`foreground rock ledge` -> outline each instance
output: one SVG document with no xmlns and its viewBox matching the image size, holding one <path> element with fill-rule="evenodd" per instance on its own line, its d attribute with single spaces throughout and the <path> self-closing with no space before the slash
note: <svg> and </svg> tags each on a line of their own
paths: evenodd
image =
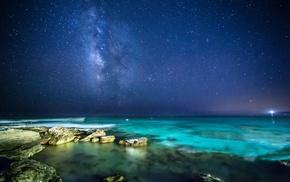
<svg viewBox="0 0 290 182">
<path fill-rule="evenodd" d="M 13 162 L 10 167 L 11 167 L 10 170 L 5 173 L 3 177 L 0 178 L 0 181 L 7 182 L 20 182 L 18 181 L 25 182 L 39 181 L 46 182 L 62 182 L 62 179 L 57 174 L 55 168 L 32 159 L 24 159 L 24 160 Z"/>
<path fill-rule="evenodd" d="M 145 146 L 147 145 L 147 139 L 146 137 L 143 137 L 135 139 L 121 140 L 120 139 L 119 144 L 125 146 L 130 146 L 134 147 Z"/>
<path fill-rule="evenodd" d="M 45 148 L 44 146 L 40 145 L 40 142 L 41 138 L 38 132 L 32 131 L 23 130 L 15 129 L 11 129 L 9 130 L 0 132 L 0 157 L 5 157 L 9 159 L 14 159 L 19 160 L 23 159 L 28 158 L 41 151 Z"/>
</svg>

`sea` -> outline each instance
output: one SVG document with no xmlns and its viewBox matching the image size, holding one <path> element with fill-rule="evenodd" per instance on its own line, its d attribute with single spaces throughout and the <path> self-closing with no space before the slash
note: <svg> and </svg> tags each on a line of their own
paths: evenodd
<svg viewBox="0 0 290 182">
<path fill-rule="evenodd" d="M 117 138 L 114 143 L 101 144 L 97 143 L 68 143 L 56 146 L 48 146 L 42 151 L 31 158 L 55 167 L 64 182 L 91 181 L 102 181 L 105 176 L 120 175 L 125 177 L 127 181 L 139 181 L 143 182 L 158 181 L 192 181 L 197 174 L 208 174 L 229 182 L 261 181 L 266 182 L 290 182 L 290 167 L 284 166 L 279 163 L 280 160 L 290 160 L 290 117 L 252 117 L 211 117 L 86 117 L 77 117 L 14 119 L 0 119 L 0 131 L 8 127 L 33 126 L 43 126 L 50 127 L 59 126 L 84 129 L 101 128 L 109 135 L 113 135 Z M 131 139 L 141 137 L 148 137 L 148 146 L 140 147 L 125 147 L 118 144 L 121 139 Z"/>
</svg>

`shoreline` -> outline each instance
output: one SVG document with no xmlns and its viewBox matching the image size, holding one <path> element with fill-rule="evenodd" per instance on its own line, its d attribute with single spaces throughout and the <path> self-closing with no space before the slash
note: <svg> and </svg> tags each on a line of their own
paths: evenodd
<svg viewBox="0 0 290 182">
<path fill-rule="evenodd" d="M 286 161 L 278 162 L 260 161 L 250 162 L 241 157 L 218 153 L 189 153 L 183 150 L 179 150 L 179 148 L 170 148 L 162 146 L 154 146 L 154 140 L 149 140 L 149 145 L 143 148 L 139 148 L 118 146 L 118 141 L 122 139 L 121 134 L 113 130 L 108 130 L 107 133 L 116 135 L 116 140 L 115 140 L 108 144 L 88 143 L 74 143 L 73 139 L 64 143 L 59 145 L 58 144 L 47 147 L 47 142 L 42 144 L 45 148 L 28 157 L 29 158 L 53 166 L 63 175 L 67 175 L 66 172 L 62 172 L 64 165 L 60 168 L 43 159 L 42 153 L 48 154 L 52 157 L 58 158 L 58 155 L 63 147 L 67 153 L 67 147 L 77 147 L 83 148 L 82 146 L 96 149 L 97 146 L 99 153 L 106 150 L 108 154 L 104 154 L 104 158 L 93 153 L 91 154 L 93 158 L 96 158 L 95 154 L 103 160 L 107 160 L 115 155 L 122 156 L 125 151 L 125 157 L 134 158 L 134 161 L 131 161 L 134 167 L 140 171 L 135 173 L 142 177 L 141 179 L 137 176 L 140 182 L 147 175 L 152 175 L 152 178 L 156 178 L 155 173 L 151 171 L 150 166 L 158 164 L 156 170 L 159 170 L 164 177 L 169 176 L 177 179 L 181 178 L 183 174 L 187 175 L 186 179 L 193 179 L 200 175 L 209 178 L 208 174 L 215 179 L 217 175 L 219 180 L 228 181 L 229 176 L 226 179 L 216 171 L 207 169 L 209 162 L 219 166 L 223 163 L 228 163 L 227 165 L 234 167 L 235 163 L 252 166 L 253 165 L 261 168 L 260 163 L 271 168 L 278 168 L 277 167 L 290 172 L 288 167 L 284 167 L 290 164 Z M 102 174 L 98 174 L 96 178 L 100 180 L 105 178 L 107 176 L 122 175 L 131 180 L 136 177 L 130 175 L 124 169 L 123 174 L 116 172 L 110 174 L 104 170 Z M 38 127 L 27 127 L 23 128 L 18 128 L 13 130 L 31 131 L 42 133 L 48 132 L 47 131 L 52 128 Z M 77 129 L 65 128 L 61 128 L 63 129 L 74 130 L 79 135 L 83 134 L 87 131 Z M 46 137 L 41 133 L 39 143 Z M 190 165 L 195 163 L 198 170 L 195 169 Z M 51 155 L 56 151 L 60 150 L 55 156 Z M 147 167 L 142 167 L 141 163 L 145 163 Z M 109 166 L 106 168 L 110 169 L 115 166 Z M 87 156 L 84 151 L 82 155 Z M 4 133 L 1 130 L 0 136 Z M 76 162 L 76 165 L 82 165 Z M 170 174 L 169 174 L 165 171 L 170 171 Z M 206 171 L 206 173 L 201 173 L 202 171 Z M 70 138 L 67 134 L 66 138 Z M 87 160 L 85 156 L 84 161 Z M 92 138 L 88 141 L 91 142 Z M 99 164 L 93 164 L 97 166 Z M 244 179 L 241 176 L 239 178 Z M 68 179 L 66 176 L 64 179 Z M 184 169 L 189 168 L 190 170 Z M 76 157 L 72 157 L 72 159 Z"/>
</svg>

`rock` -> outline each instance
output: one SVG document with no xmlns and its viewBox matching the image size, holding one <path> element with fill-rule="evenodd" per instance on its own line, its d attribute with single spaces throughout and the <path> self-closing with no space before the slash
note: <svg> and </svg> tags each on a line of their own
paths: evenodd
<svg viewBox="0 0 290 182">
<path fill-rule="evenodd" d="M 41 138 L 42 138 L 40 142 L 40 144 L 47 144 L 50 139 L 51 139 L 52 135 L 50 133 L 46 132 L 42 133 L 40 133 Z"/>
<path fill-rule="evenodd" d="M 80 136 L 76 136 L 78 137 L 74 138 L 73 142 L 78 142 L 79 141 L 81 137 Z"/>
<path fill-rule="evenodd" d="M 100 129 L 96 129 L 95 132 L 94 132 L 91 134 L 79 140 L 82 142 L 88 142 L 94 140 L 94 142 L 95 142 L 100 139 L 99 138 L 99 137 L 104 136 L 107 134 L 102 130 Z"/>
<path fill-rule="evenodd" d="M 40 133 L 49 131 L 48 130 L 48 128 L 44 126 L 39 126 L 41 127 L 24 127 L 18 128 L 24 130 L 29 130 L 39 132 Z"/>
<path fill-rule="evenodd" d="M 110 176 L 103 179 L 105 182 L 121 182 L 125 181 L 125 178 L 124 177 L 120 175 L 115 175 L 117 176 Z"/>
<path fill-rule="evenodd" d="M 96 129 L 92 134 L 94 134 L 94 135 L 99 137 L 104 136 L 106 136 L 106 132 L 105 134 L 104 130 L 100 129 Z"/>
<path fill-rule="evenodd" d="M 100 137 L 100 143 L 110 143 L 114 142 L 115 138 L 115 136 L 102 136 L 104 137 Z"/>
<path fill-rule="evenodd" d="M 11 129 L 6 131 L 0 132 L 0 157 L 5 157 L 9 159 L 16 159 L 16 160 L 28 158 L 41 151 L 44 149 L 44 146 L 40 145 L 40 142 L 41 138 L 38 132 L 25 130 L 13 129 Z"/>
<path fill-rule="evenodd" d="M 74 129 L 73 134 L 76 136 L 81 136 L 88 135 L 88 132 L 84 130 L 77 130 L 79 129 L 75 130 Z"/>
<path fill-rule="evenodd" d="M 95 142 L 94 143 L 99 141 L 99 138 L 93 138 L 92 137 L 91 142 Z"/>
<path fill-rule="evenodd" d="M 35 131 L 39 132 L 40 137 L 41 135 L 41 141 L 40 139 L 39 144 L 58 145 L 69 142 L 79 142 L 77 141 L 84 142 L 88 142 L 92 141 L 93 142 L 97 142 L 99 141 L 99 137 L 105 136 L 107 134 L 103 131 L 105 130 L 97 129 L 91 129 L 89 132 L 84 130 L 80 130 L 72 128 L 73 129 L 57 126 L 49 129 L 45 127 L 24 127 L 21 129 L 28 131 L 28 130 Z M 113 142 L 111 137 L 110 139 L 109 138 L 108 137 L 107 142 Z M 105 139 L 103 143 L 106 143 Z"/>
<path fill-rule="evenodd" d="M 48 131 L 48 132 L 51 136 L 47 143 L 50 145 L 58 145 L 73 141 L 76 137 L 72 131 L 66 128 L 58 126 L 51 128 Z"/>
<path fill-rule="evenodd" d="M 223 182 L 221 179 L 214 177 L 209 174 L 200 174 L 196 175 L 193 179 L 192 182 Z"/>
<path fill-rule="evenodd" d="M 290 167 L 290 160 L 283 160 L 281 161 L 277 161 L 282 165 L 288 167 Z"/>
<path fill-rule="evenodd" d="M 62 179 L 57 175 L 56 170 L 52 167 L 32 159 L 26 159 L 18 161 L 12 163 L 9 170 L 4 174 L 4 181 L 15 182 L 20 182 L 18 181 L 27 182 L 35 181 L 50 182 L 62 182 Z"/>
<path fill-rule="evenodd" d="M 142 137 L 140 138 L 134 139 L 124 140 L 120 140 L 119 143 L 120 145 L 127 146 L 131 146 L 135 147 L 148 145 L 147 144 L 147 139 L 146 137 Z"/>
</svg>

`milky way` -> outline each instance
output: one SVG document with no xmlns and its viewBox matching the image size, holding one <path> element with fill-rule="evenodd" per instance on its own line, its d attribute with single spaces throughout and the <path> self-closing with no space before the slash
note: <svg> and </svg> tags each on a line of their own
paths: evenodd
<svg viewBox="0 0 290 182">
<path fill-rule="evenodd" d="M 92 82 L 98 87 L 93 91 L 97 94 L 102 93 L 102 96 L 114 95 L 117 93 L 118 97 L 114 99 L 118 99 L 122 94 L 130 85 L 131 81 L 130 74 L 132 71 L 132 65 L 136 58 L 133 45 L 134 41 L 130 34 L 130 30 L 125 23 L 109 20 L 106 16 L 106 9 L 104 1 L 98 6 L 93 2 L 88 1 L 84 6 L 83 21 L 84 23 L 82 39 L 85 50 L 91 73 Z"/>
<path fill-rule="evenodd" d="M 114 114 L 153 115 L 238 114 L 260 114 L 269 110 L 282 111 L 290 111 L 290 74 L 289 3 L 282 1 L 189 1 L 144 1 L 113 1 L 95 0 L 73 1 L 56 0 L 47 2 L 42 0 L 21 2 L 4 0 L 0 4 L 0 34 L 1 42 L 0 83 L 2 87 L 0 94 L 0 110 L 4 115 L 25 113 L 40 114 L 46 113 L 65 114 Z"/>
</svg>

